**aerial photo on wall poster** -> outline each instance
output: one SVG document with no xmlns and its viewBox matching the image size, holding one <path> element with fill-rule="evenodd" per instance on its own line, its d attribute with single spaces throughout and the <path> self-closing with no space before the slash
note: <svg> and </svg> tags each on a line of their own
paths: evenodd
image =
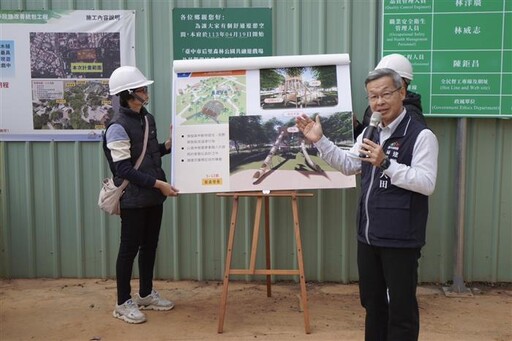
<svg viewBox="0 0 512 341">
<path fill-rule="evenodd" d="M 81 32 L 31 32 L 30 37 L 31 77 L 34 78 L 109 78 L 114 69 L 120 66 L 120 33 L 99 32 L 95 33 Z"/>
<path fill-rule="evenodd" d="M 33 130 L 57 129 L 104 129 L 106 125 L 113 115 L 113 111 L 108 86 L 108 79 L 113 71 L 120 66 L 120 35 L 117 31 L 113 33 L 105 32 L 30 32 L 30 54 L 32 85 Z"/>
<path fill-rule="evenodd" d="M 32 80 L 33 99 L 32 103 L 33 113 L 33 129 L 83 129 L 87 130 L 94 129 L 104 129 L 114 114 L 111 97 L 109 93 L 108 80 L 82 80 Z"/>
</svg>

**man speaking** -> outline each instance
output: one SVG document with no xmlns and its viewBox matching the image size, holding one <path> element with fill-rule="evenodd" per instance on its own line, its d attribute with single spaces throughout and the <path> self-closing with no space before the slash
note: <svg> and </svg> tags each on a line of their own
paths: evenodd
<svg viewBox="0 0 512 341">
<path fill-rule="evenodd" d="M 428 197 L 435 189 L 437 170 L 438 144 L 436 136 L 419 120 L 412 119 L 402 103 L 406 93 L 400 75 L 391 69 L 384 68 L 371 71 L 365 81 L 367 95 L 372 112 L 381 114 L 381 120 L 377 129 L 373 129 L 372 136 L 360 134 L 350 151 L 342 150 L 324 136 L 318 115 L 315 121 L 305 115 L 298 117 L 295 122 L 307 139 L 313 142 L 326 162 L 346 175 L 361 173 L 361 193 L 358 209 L 358 258 L 360 301 L 366 311 L 365 328 L 365 341 L 417 340 L 419 333 L 419 313 L 416 295 L 418 262 L 421 250 L 425 242 L 425 234 L 428 212 Z"/>
</svg>

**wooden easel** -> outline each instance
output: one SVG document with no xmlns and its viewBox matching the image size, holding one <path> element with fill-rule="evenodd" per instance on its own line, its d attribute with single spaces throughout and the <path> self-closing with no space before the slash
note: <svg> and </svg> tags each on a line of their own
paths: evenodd
<svg viewBox="0 0 512 341">
<path fill-rule="evenodd" d="M 299 275 L 300 280 L 301 300 L 304 318 L 305 330 L 306 335 L 310 333 L 309 315 L 307 297 L 304 269 L 302 247 L 300 235 L 297 197 L 312 197 L 313 193 L 298 193 L 294 191 L 277 191 L 268 193 L 258 192 L 246 192 L 218 193 L 217 196 L 226 196 L 233 197 L 233 201 L 225 267 L 223 283 L 223 290 L 221 298 L 219 313 L 218 333 L 222 333 L 226 309 L 229 280 L 229 275 L 266 275 L 267 293 L 267 297 L 271 297 L 271 275 Z M 292 209 L 297 252 L 298 269 L 287 270 L 275 269 L 271 269 L 270 258 L 269 197 L 288 197 L 292 199 Z M 237 221 L 239 197 L 256 197 L 257 201 L 255 215 L 249 269 L 232 269 L 231 264 L 235 232 Z M 266 260 L 266 269 L 255 269 L 256 257 L 263 200 L 265 204 L 265 238 Z"/>
</svg>

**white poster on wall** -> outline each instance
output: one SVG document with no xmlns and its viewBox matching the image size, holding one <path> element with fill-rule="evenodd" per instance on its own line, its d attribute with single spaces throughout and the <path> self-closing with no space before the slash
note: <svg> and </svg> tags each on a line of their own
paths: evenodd
<svg viewBox="0 0 512 341">
<path fill-rule="evenodd" d="M 173 61 L 173 132 L 172 183 L 183 193 L 193 193 L 336 188 L 355 187 L 355 177 L 343 175 L 322 160 L 313 144 L 306 140 L 295 125 L 295 118 L 302 113 L 312 116 L 320 115 L 325 135 L 342 148 L 350 148 L 353 144 L 352 111 L 349 60 L 348 54 L 262 57 Z"/>
<path fill-rule="evenodd" d="M 1 28 L 0 33 L 0 140 L 97 140 L 101 138 L 101 132 L 114 112 L 108 90 L 108 79 L 114 69 L 122 65 L 135 65 L 135 11 L 85 10 L 76 11 L 0 11 Z"/>
</svg>

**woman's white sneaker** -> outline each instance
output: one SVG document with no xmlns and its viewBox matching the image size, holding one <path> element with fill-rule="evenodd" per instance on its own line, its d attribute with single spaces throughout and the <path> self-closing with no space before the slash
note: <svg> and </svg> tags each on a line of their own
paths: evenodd
<svg viewBox="0 0 512 341">
<path fill-rule="evenodd" d="M 116 304 L 115 308 L 113 312 L 113 316 L 129 323 L 142 323 L 146 321 L 146 317 L 139 309 L 137 304 L 131 298 L 124 303 L 120 305 Z"/>
<path fill-rule="evenodd" d="M 174 303 L 170 301 L 160 297 L 159 293 L 153 289 L 150 295 L 143 298 L 141 298 L 137 292 L 134 296 L 133 301 L 138 305 L 140 310 L 156 310 L 165 311 L 170 310 L 174 308 Z"/>
</svg>

